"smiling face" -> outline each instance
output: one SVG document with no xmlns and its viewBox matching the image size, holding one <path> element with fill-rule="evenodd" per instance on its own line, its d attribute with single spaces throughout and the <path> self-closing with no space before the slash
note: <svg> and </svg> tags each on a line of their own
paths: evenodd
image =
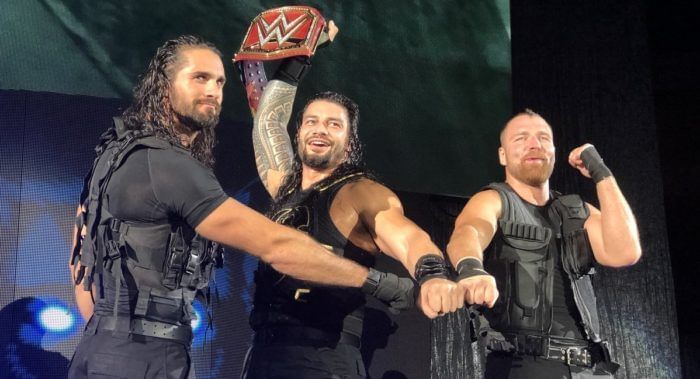
<svg viewBox="0 0 700 379">
<path fill-rule="evenodd" d="M 349 121 L 348 112 L 343 106 L 334 102 L 325 100 L 316 100 L 308 104 L 303 114 L 297 135 L 297 151 L 300 157 L 302 164 L 314 169 L 334 169 L 342 163 L 347 156 Z"/>
<path fill-rule="evenodd" d="M 555 160 L 555 150 L 553 139 L 552 129 L 543 118 L 535 114 L 520 114 L 509 121 L 501 134 L 501 146 L 498 151 L 500 164 L 505 167 L 506 175 L 506 181 L 516 180 L 530 186 L 539 187 L 547 182 L 553 171 Z"/>
<path fill-rule="evenodd" d="M 177 122 L 191 131 L 213 128 L 218 124 L 223 96 L 223 87 L 226 81 L 223 64 L 219 56 L 211 50 L 206 48 L 189 48 L 178 52 L 179 56 L 172 77 L 170 93 L 171 104 L 177 118 Z"/>
</svg>

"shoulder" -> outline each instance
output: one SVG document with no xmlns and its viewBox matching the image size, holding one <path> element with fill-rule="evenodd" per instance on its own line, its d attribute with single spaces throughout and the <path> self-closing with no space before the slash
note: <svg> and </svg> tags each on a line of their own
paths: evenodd
<svg viewBox="0 0 700 379">
<path fill-rule="evenodd" d="M 345 185 L 339 190 L 339 194 L 344 193 L 351 196 L 361 198 L 369 198 L 380 197 L 378 198 L 396 197 L 396 194 L 386 186 L 371 179 L 367 178 L 361 178 Z"/>
<path fill-rule="evenodd" d="M 375 209 L 384 209 L 394 207 L 401 207 L 401 203 L 397 195 L 390 189 L 384 185 L 368 178 L 361 178 L 344 185 L 338 192 L 336 198 L 353 205 L 353 207 L 359 212 Z"/>
<path fill-rule="evenodd" d="M 499 192 L 493 189 L 485 189 L 473 195 L 467 202 L 459 217 L 461 219 L 483 218 L 494 219 L 500 218 L 502 210 L 502 201 Z"/>
<path fill-rule="evenodd" d="M 148 151 L 149 164 L 157 166 L 178 169 L 182 174 L 186 174 L 188 170 L 202 170 L 209 171 L 209 169 L 203 164 L 197 160 L 185 149 L 170 145 L 162 148 L 146 147 Z"/>
<path fill-rule="evenodd" d="M 487 206 L 500 208 L 502 202 L 500 193 L 494 189 L 485 189 L 475 194 L 468 200 L 468 204 L 477 204 Z"/>
</svg>

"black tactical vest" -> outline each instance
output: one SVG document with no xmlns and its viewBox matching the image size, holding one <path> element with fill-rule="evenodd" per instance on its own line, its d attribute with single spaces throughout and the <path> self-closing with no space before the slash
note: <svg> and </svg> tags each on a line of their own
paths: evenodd
<svg viewBox="0 0 700 379">
<path fill-rule="evenodd" d="M 484 254 L 485 269 L 496 278 L 500 295 L 494 308 L 486 310 L 484 314 L 492 329 L 505 334 L 548 336 L 552 321 L 552 302 L 554 259 L 560 259 L 570 282 L 577 310 L 580 315 L 585 336 L 593 342 L 600 342 L 599 322 L 591 278 L 594 273 L 594 259 L 587 233 L 583 226 L 589 215 L 586 205 L 578 195 L 560 195 L 552 191 L 550 202 L 546 205 L 549 223 L 555 228 L 545 227 L 528 209 L 522 199 L 506 183 L 493 183 L 485 188 L 496 190 L 500 195 L 502 206 L 502 214 L 498 221 L 498 231 Z M 555 256 L 550 251 L 559 252 Z"/>
<path fill-rule="evenodd" d="M 118 304 L 122 283 L 127 286 L 130 297 L 130 317 L 189 327 L 194 312 L 192 303 L 198 291 L 207 287 L 214 266 L 223 264 L 223 255 L 218 245 L 198 236 L 191 227 L 180 221 L 174 221 L 168 224 L 136 224 L 123 221 L 112 216 L 109 211 L 106 190 L 113 173 L 120 168 L 126 157 L 136 148 L 169 149 L 183 149 L 145 132 L 127 130 L 119 118 L 114 118 L 114 127 L 104 133 L 96 150 L 97 156 L 86 178 L 80 201 L 84 211 L 76 222 L 78 229 L 78 242 L 73 252 L 72 263 L 80 262 L 83 268 L 76 280 L 76 284 L 83 283 L 85 290 L 91 290 L 93 282 L 100 288 L 97 302 L 104 301 L 103 280 L 114 280 L 114 316 L 124 318 L 124 315 L 118 315 Z M 85 225 L 86 233 L 85 238 L 80 238 L 80 230 Z"/>
<path fill-rule="evenodd" d="M 295 279 L 279 273 L 270 266 L 261 262 L 255 274 L 256 289 L 254 299 L 254 307 L 250 317 L 251 327 L 255 330 L 272 326 L 303 326 L 317 328 L 330 333 L 346 332 L 361 337 L 364 312 L 365 296 L 360 289 L 320 286 Z M 273 221 L 290 226 L 307 233 L 336 254 L 355 261 L 364 266 L 373 266 L 375 259 L 373 255 L 355 246 L 342 235 L 335 227 L 329 213 L 332 202 L 336 194 L 344 185 L 366 176 L 359 172 L 342 177 L 329 183 L 320 183 L 306 191 L 297 190 L 280 206 L 275 207 L 276 211 L 270 216 Z"/>
</svg>

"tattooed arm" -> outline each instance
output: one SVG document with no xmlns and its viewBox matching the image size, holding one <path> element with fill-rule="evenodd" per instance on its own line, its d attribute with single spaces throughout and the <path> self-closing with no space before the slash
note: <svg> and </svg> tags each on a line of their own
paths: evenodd
<svg viewBox="0 0 700 379">
<path fill-rule="evenodd" d="M 253 142 L 257 169 L 262 183 L 273 198 L 276 196 L 282 181 L 286 175 L 290 173 L 293 156 L 293 151 L 291 141 L 287 131 L 287 125 L 291 116 L 292 107 L 297 87 L 280 80 L 271 80 L 266 86 L 260 100 L 258 111 L 254 117 Z"/>
</svg>

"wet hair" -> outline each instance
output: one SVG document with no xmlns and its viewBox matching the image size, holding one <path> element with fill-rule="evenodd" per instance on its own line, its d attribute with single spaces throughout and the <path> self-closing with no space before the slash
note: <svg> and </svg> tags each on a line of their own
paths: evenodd
<svg viewBox="0 0 700 379">
<path fill-rule="evenodd" d="M 298 135 L 298 130 L 302 122 L 303 114 L 311 103 L 321 100 L 332 102 L 344 107 L 348 114 L 349 124 L 347 155 L 346 159 L 326 178 L 319 182 L 316 186 L 322 186 L 350 174 L 361 172 L 365 172 L 367 176 L 373 178 L 371 174 L 367 172 L 363 158 L 363 147 L 360 141 L 358 132 L 359 118 L 359 107 L 353 100 L 341 94 L 331 91 L 327 91 L 316 94 L 309 98 L 303 109 L 297 114 L 295 135 Z M 291 169 L 291 174 L 286 176 L 283 181 L 274 200 L 272 211 L 285 202 L 292 193 L 300 187 L 302 176 L 302 163 L 297 148 L 297 138 L 293 138 L 293 142 L 295 154 Z"/>
<path fill-rule="evenodd" d="M 185 35 L 167 41 L 158 49 L 145 72 L 140 76 L 139 81 L 134 89 L 132 103 L 122 114 L 123 121 L 128 129 L 152 132 L 157 136 L 165 139 L 176 145 L 181 145 L 177 130 L 175 130 L 175 115 L 170 97 L 171 83 L 181 64 L 182 57 L 180 53 L 185 50 L 203 48 L 208 49 L 222 57 L 220 51 L 211 43 L 199 37 L 190 35 Z M 190 150 L 194 158 L 209 167 L 213 166 L 214 162 L 213 149 L 216 141 L 215 134 L 215 128 L 202 128 L 191 145 Z"/>
</svg>

